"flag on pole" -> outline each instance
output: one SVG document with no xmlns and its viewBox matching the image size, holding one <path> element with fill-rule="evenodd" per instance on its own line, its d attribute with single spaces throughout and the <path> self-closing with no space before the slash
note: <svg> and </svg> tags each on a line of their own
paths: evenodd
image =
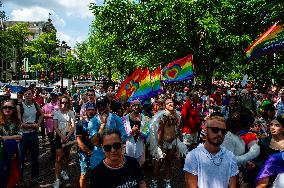
<svg viewBox="0 0 284 188">
<path fill-rule="evenodd" d="M 116 95 L 116 99 L 120 101 L 122 104 L 126 102 L 127 102 L 128 99 L 136 89 L 138 87 L 138 83 L 136 81 L 137 77 L 138 78 L 142 71 L 143 70 L 139 67 L 127 78 L 123 81 L 119 90 Z"/>
<path fill-rule="evenodd" d="M 257 58 L 261 56 L 266 55 L 272 53 L 280 52 L 284 47 L 284 24 L 280 25 L 277 24 L 280 22 L 277 22 L 272 26 L 265 32 L 255 41 L 248 47 L 244 51 L 248 59 L 248 62 Z"/>
<path fill-rule="evenodd" d="M 150 72 L 148 68 L 145 68 L 140 74 L 140 75 L 136 80 L 136 81 L 138 84 L 138 88 L 133 92 L 132 96 L 129 97 L 128 102 L 130 102 L 134 100 L 144 100 L 148 98 L 150 98 L 150 94 L 152 93 L 152 87 L 151 83 Z"/>
<path fill-rule="evenodd" d="M 182 81 L 190 79 L 194 77 L 193 70 L 194 68 L 192 62 L 193 58 L 192 54 L 183 58 L 170 63 L 162 69 L 162 81 L 165 82 L 163 81 L 171 82 Z"/>
</svg>

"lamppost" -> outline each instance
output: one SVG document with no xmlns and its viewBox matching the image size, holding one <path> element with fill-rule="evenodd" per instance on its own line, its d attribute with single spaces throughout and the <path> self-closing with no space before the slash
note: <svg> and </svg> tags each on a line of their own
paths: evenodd
<svg viewBox="0 0 284 188">
<path fill-rule="evenodd" d="M 66 43 L 65 41 L 62 41 L 61 44 L 58 45 L 57 48 L 58 46 L 59 56 L 62 58 L 61 63 L 61 92 L 63 95 L 63 72 L 64 60 L 67 56 L 68 51 L 70 48 Z"/>
</svg>

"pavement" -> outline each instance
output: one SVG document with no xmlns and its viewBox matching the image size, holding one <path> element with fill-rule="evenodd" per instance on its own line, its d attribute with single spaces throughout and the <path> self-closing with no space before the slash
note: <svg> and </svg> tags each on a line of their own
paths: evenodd
<svg viewBox="0 0 284 188">
<path fill-rule="evenodd" d="M 54 166 L 55 162 L 50 160 L 49 161 L 50 154 L 49 143 L 40 140 L 40 154 L 39 159 L 40 177 L 44 180 L 37 185 L 33 186 L 30 180 L 30 164 L 28 163 L 25 164 L 24 178 L 24 182 L 23 187 L 26 188 L 38 188 L 42 187 L 45 188 L 49 188 L 53 187 L 53 182 L 55 181 L 54 170 Z M 62 180 L 61 188 L 79 188 L 79 182 L 80 168 L 76 151 L 77 151 L 76 146 L 73 146 L 71 150 L 71 154 L 69 168 L 68 166 L 67 172 L 71 180 L 66 181 Z M 172 188 L 185 188 L 184 178 L 184 174 L 182 170 L 182 166 L 180 160 L 174 160 L 172 167 Z M 153 171 L 151 164 L 148 163 L 143 169 L 144 170 L 145 178 L 148 188 L 153 176 L 152 170 Z M 164 169 L 161 169 L 160 177 L 159 182 L 159 187 L 163 187 L 162 177 L 164 173 Z"/>
</svg>

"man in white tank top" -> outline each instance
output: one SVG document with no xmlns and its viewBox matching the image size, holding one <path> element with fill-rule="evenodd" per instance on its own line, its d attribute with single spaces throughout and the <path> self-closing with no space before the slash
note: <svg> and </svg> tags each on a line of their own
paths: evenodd
<svg viewBox="0 0 284 188">
<path fill-rule="evenodd" d="M 43 119 L 43 113 L 38 104 L 34 103 L 32 98 L 33 96 L 32 90 L 28 87 L 24 92 L 24 98 L 23 102 L 19 105 L 17 107 L 18 112 L 18 116 L 21 121 L 22 122 L 21 127 L 23 133 L 23 137 L 21 143 L 22 162 L 26 157 L 27 151 L 29 151 L 31 166 L 31 181 L 32 185 L 31 186 L 35 185 L 39 182 L 41 181 L 39 177 L 39 165 L 38 161 L 39 151 L 39 145 L 38 130 L 41 123 Z"/>
</svg>

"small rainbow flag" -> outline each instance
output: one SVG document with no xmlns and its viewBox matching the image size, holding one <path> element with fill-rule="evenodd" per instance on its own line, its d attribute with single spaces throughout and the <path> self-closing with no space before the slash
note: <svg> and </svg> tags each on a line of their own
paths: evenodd
<svg viewBox="0 0 284 188">
<path fill-rule="evenodd" d="M 187 80 L 194 77 L 193 70 L 194 68 L 192 62 L 193 58 L 192 54 L 180 59 L 175 61 L 169 64 L 162 69 L 162 81 L 172 82 L 181 81 Z"/>
<path fill-rule="evenodd" d="M 139 77 L 136 80 L 137 83 L 138 81 L 138 88 L 133 92 L 132 96 L 129 97 L 128 102 L 130 102 L 134 100 L 144 100 L 148 98 L 152 91 L 151 81 L 150 76 L 150 72 L 148 68 L 146 68 L 141 72 Z"/>
<path fill-rule="evenodd" d="M 121 102 L 122 104 L 126 102 L 127 102 L 128 99 L 138 87 L 138 83 L 136 81 L 137 77 L 138 78 L 142 71 L 143 70 L 139 67 L 127 78 L 123 81 L 119 90 L 117 93 L 115 98 Z"/>
<path fill-rule="evenodd" d="M 280 25 L 277 24 L 280 22 L 277 22 L 272 26 L 265 32 L 254 42 L 247 48 L 245 49 L 245 53 L 248 58 L 248 62 L 257 58 L 263 55 L 272 54 L 270 53 L 280 52 L 284 47 L 284 24 Z"/>
</svg>

